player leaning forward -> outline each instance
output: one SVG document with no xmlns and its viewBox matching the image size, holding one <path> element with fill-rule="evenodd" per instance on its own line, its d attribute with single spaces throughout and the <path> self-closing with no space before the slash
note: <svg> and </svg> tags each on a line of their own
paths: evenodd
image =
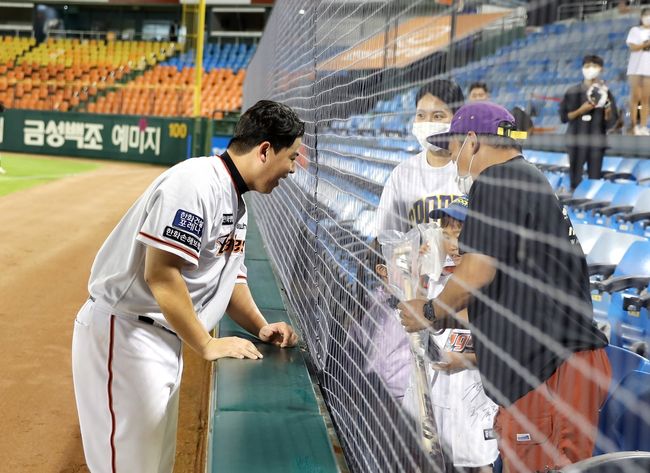
<svg viewBox="0 0 650 473">
<path fill-rule="evenodd" d="M 522 157 L 520 145 L 512 139 L 517 136 L 513 115 L 500 106 L 480 101 L 460 108 L 455 114 L 450 127 L 450 150 L 458 168 L 458 182 L 463 192 L 469 192 L 469 207 L 459 240 L 462 260 L 438 297 L 429 301 L 415 300 L 402 304 L 399 308 L 427 320 L 443 319 L 466 307 L 474 341 L 477 364 L 487 394 L 500 406 L 494 424 L 505 472 L 546 471 L 591 457 L 597 432 L 599 408 L 606 397 L 611 377 L 611 369 L 604 348 L 607 339 L 593 325 L 588 273 L 585 258 L 570 223 L 544 175 Z"/>
<path fill-rule="evenodd" d="M 234 321 L 263 341 L 283 347 L 295 346 L 298 337 L 286 323 L 268 323 L 257 307 L 248 288 L 244 256 L 248 212 L 242 197 L 249 189 L 268 194 L 293 171 L 305 126 L 290 108 L 276 102 L 260 101 L 241 116 L 226 152 L 221 156 L 189 159 L 169 169 L 156 179 L 125 215 L 102 246 L 93 264 L 89 284 L 90 297 L 78 313 L 74 326 L 72 354 L 74 387 L 86 460 L 91 472 L 172 472 L 174 460 L 183 343 L 208 361 L 226 357 L 257 359 L 263 357 L 252 342 L 238 337 L 213 338 L 209 333 L 226 312 Z"/>
</svg>

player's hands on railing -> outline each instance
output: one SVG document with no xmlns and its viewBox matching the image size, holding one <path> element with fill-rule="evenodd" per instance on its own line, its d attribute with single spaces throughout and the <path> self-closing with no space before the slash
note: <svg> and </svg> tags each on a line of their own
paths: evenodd
<svg viewBox="0 0 650 473">
<path fill-rule="evenodd" d="M 282 348 L 292 347 L 296 345 L 298 341 L 298 336 L 290 326 L 284 322 L 279 322 L 266 325 L 260 329 L 258 336 L 261 341 L 275 345 Z"/>
<path fill-rule="evenodd" d="M 431 323 L 423 316 L 423 307 L 427 300 L 425 299 L 415 299 L 402 302 L 396 307 L 400 310 L 400 316 L 401 322 L 406 331 L 410 333 L 422 330 L 431 326 Z"/>
<path fill-rule="evenodd" d="M 206 360 L 211 361 L 222 358 L 253 359 L 261 359 L 263 356 L 251 341 L 238 337 L 224 337 L 222 338 L 211 338 L 203 348 L 200 355 Z"/>
</svg>

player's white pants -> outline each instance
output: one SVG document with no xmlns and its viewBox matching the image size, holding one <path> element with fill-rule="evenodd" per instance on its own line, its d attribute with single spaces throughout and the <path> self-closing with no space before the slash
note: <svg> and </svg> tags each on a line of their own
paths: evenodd
<svg viewBox="0 0 650 473">
<path fill-rule="evenodd" d="M 109 306 L 88 300 L 80 310 L 75 321 L 72 348 L 72 360 L 74 388 L 86 461 L 91 473 L 172 473 L 175 455 L 179 392 L 182 369 L 181 341 L 174 334 L 132 318 L 114 315 Z"/>
</svg>

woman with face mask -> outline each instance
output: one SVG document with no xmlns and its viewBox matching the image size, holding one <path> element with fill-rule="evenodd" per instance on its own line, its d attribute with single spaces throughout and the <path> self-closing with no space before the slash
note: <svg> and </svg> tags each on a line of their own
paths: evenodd
<svg viewBox="0 0 650 473">
<path fill-rule="evenodd" d="M 560 118 L 563 123 L 568 123 L 566 142 L 570 165 L 571 189 L 575 189 L 581 181 L 585 163 L 587 163 L 589 179 L 600 179 L 603 157 L 607 146 L 606 135 L 608 128 L 618 120 L 618 114 L 614 98 L 600 78 L 604 64 L 602 57 L 592 55 L 584 56 L 582 72 L 584 80 L 568 89 L 560 105 Z"/>
<path fill-rule="evenodd" d="M 650 132 L 648 128 L 648 113 L 650 105 L 650 8 L 644 8 L 641 12 L 641 24 L 630 29 L 626 42 L 630 50 L 630 57 L 627 72 L 630 88 L 630 100 L 631 130 L 633 134 L 643 136 L 650 136 Z"/>
<path fill-rule="evenodd" d="M 376 231 L 395 230 L 406 232 L 418 224 L 428 222 L 432 211 L 444 207 L 461 194 L 455 182 L 456 171 L 444 142 L 426 141 L 429 137 L 446 134 L 455 110 L 463 104 L 464 98 L 462 91 L 455 82 L 448 80 L 436 80 L 421 88 L 416 97 L 416 111 L 412 131 L 422 150 L 419 154 L 398 165 L 392 172 L 383 190 L 377 214 Z"/>
</svg>

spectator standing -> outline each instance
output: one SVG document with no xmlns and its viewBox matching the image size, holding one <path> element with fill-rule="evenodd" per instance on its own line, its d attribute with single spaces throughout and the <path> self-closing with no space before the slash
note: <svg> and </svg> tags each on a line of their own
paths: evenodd
<svg viewBox="0 0 650 473">
<path fill-rule="evenodd" d="M 490 93 L 487 84 L 484 82 L 474 82 L 469 86 L 468 102 L 485 101 L 490 100 Z M 525 131 L 530 133 L 534 125 L 530 116 L 523 108 L 516 106 L 511 112 L 515 119 L 517 130 Z"/>
<path fill-rule="evenodd" d="M 561 121 L 569 124 L 567 130 L 567 148 L 569 156 L 570 168 L 571 189 L 573 190 L 578 186 L 582 179 L 584 165 L 587 163 L 589 179 L 600 179 L 603 157 L 607 147 L 606 140 L 606 134 L 610 124 L 616 123 L 618 115 L 614 97 L 599 77 L 602 73 L 604 62 L 600 56 L 588 55 L 583 58 L 582 72 L 584 77 L 584 81 L 571 87 L 566 92 L 560 104 L 559 110 Z"/>
<path fill-rule="evenodd" d="M 647 124 L 650 104 L 650 8 L 644 8 L 641 12 L 641 24 L 630 29 L 627 38 L 626 43 L 630 50 L 630 57 L 627 72 L 630 88 L 630 102 L 631 130 L 634 135 L 645 136 L 650 136 L 650 131 Z"/>
</svg>

